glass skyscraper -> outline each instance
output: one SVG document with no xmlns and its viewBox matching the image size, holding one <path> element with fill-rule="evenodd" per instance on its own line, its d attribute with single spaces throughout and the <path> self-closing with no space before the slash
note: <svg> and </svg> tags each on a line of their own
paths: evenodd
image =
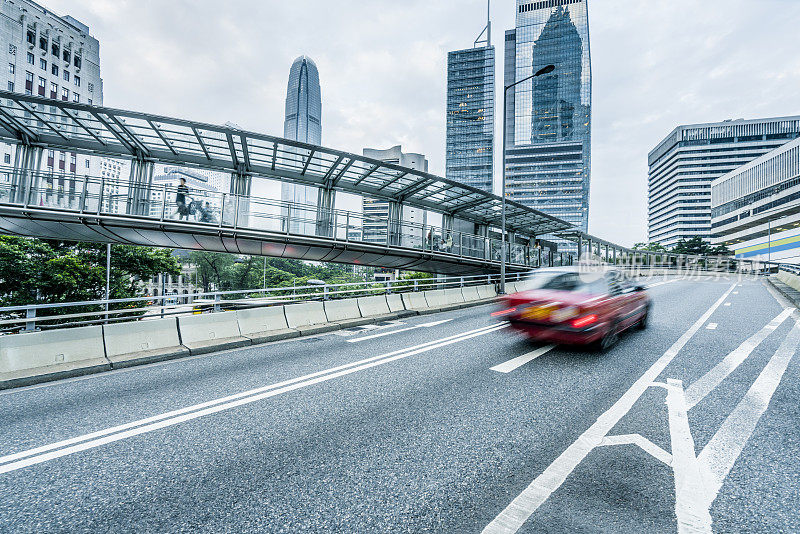
<svg viewBox="0 0 800 534">
<path fill-rule="evenodd" d="M 529 206 L 570 222 L 584 231 L 588 231 L 591 145 L 591 67 L 588 23 L 587 0 L 517 0 L 516 29 L 505 33 L 505 86 L 533 74 L 550 63 L 556 67 L 553 72 L 522 83 L 509 91 L 509 108 L 506 124 L 508 139 L 506 186 L 508 197 Z"/>
<path fill-rule="evenodd" d="M 319 75 L 316 64 L 309 57 L 301 56 L 296 59 L 291 67 L 288 84 L 285 111 L 284 138 L 321 146 L 321 118 L 322 108 Z M 316 207 L 318 190 L 313 187 L 283 183 L 282 188 L 282 200 Z M 308 209 L 292 214 L 291 231 L 313 234 L 315 225 L 312 219 L 316 217 L 314 210 Z M 300 219 L 311 219 L 308 221 L 300 221 Z"/>
<path fill-rule="evenodd" d="M 487 41 L 486 46 L 450 52 L 448 56 L 447 103 L 446 178 L 454 180 L 492 193 L 494 164 L 495 54 L 495 48 Z"/>
</svg>

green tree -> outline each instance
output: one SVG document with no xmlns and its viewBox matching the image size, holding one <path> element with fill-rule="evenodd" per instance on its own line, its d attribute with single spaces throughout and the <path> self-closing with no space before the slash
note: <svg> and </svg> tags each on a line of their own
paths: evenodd
<svg viewBox="0 0 800 534">
<path fill-rule="evenodd" d="M 699 255 L 722 256 L 732 256 L 733 252 L 725 245 L 721 245 L 714 247 L 698 236 L 687 240 L 682 239 L 673 247 L 672 252 L 678 254 Z"/>
<path fill-rule="evenodd" d="M 655 252 L 666 252 L 667 249 L 662 245 L 658 243 L 636 243 L 633 247 L 634 250 L 648 251 Z"/>
<path fill-rule="evenodd" d="M 106 276 L 106 245 L 42 240 L 9 236 L 0 236 L 0 303 L 5 306 L 29 304 L 34 302 L 51 303 L 104 299 Z M 141 296 L 141 283 L 160 273 L 176 275 L 180 273 L 180 266 L 169 250 L 113 244 L 111 254 L 110 297 L 115 299 Z"/>
</svg>

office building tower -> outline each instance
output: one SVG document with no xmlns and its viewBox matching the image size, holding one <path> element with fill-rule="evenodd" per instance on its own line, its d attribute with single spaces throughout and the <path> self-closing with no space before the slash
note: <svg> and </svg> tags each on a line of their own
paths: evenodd
<svg viewBox="0 0 800 534">
<path fill-rule="evenodd" d="M 362 241 L 380 244 L 388 244 L 391 203 L 386 201 L 364 197 L 362 201 L 362 213 L 364 217 L 362 227 Z M 428 162 L 422 154 L 402 153 L 402 147 L 400 145 L 384 150 L 365 148 L 363 152 L 363 156 L 424 172 L 428 172 Z M 422 225 L 426 225 L 426 212 L 422 209 L 403 205 L 400 219 L 404 224 L 401 234 L 400 244 L 404 246 L 417 247 L 421 245 L 422 239 Z M 411 228 L 420 228 L 420 231 L 411 231 Z"/>
<path fill-rule="evenodd" d="M 0 31 L 0 52 L 6 55 L 6 66 L 0 69 L 0 89 L 49 99 L 94 105 L 103 105 L 103 83 L 100 73 L 99 41 L 91 35 L 88 26 L 70 16 L 60 16 L 31 0 L 3 1 L 0 10 L 4 22 Z M 128 162 L 51 150 L 42 155 L 40 170 L 44 173 L 40 182 L 40 201 L 66 208 L 76 206 L 80 197 L 81 179 L 75 177 L 87 175 L 114 179 L 128 176 Z M 117 213 L 125 210 L 127 191 L 115 184 L 104 200 L 104 209 Z M 16 161 L 15 146 L 0 144 L 4 166 L 10 167 Z M 51 113 L 55 108 L 33 103 L 34 112 Z M 10 175 L 5 171 L 0 179 L 10 181 Z"/>
<path fill-rule="evenodd" d="M 747 120 L 742 119 L 711 123 L 678 126 L 649 153 L 648 160 L 648 228 L 649 240 L 671 248 L 681 240 L 697 237 L 707 240 L 711 239 L 712 182 L 725 175 L 800 136 L 800 116 L 791 117 Z"/>
<path fill-rule="evenodd" d="M 492 193 L 494 171 L 495 49 L 491 44 L 491 21 L 487 19 L 487 24 L 472 48 L 450 52 L 448 56 L 447 80 L 446 178 Z"/>
<path fill-rule="evenodd" d="M 516 28 L 505 34 L 505 86 L 532 75 L 547 65 L 555 65 L 555 71 L 519 84 L 508 92 L 508 112 L 505 124 L 507 139 L 506 190 L 508 198 L 570 222 L 583 231 L 588 231 L 589 198 L 591 159 L 591 68 L 587 0 L 517 0 Z"/>
<path fill-rule="evenodd" d="M 321 121 L 322 112 L 321 91 L 317 66 L 309 57 L 303 56 L 297 58 L 291 66 L 288 84 L 285 111 L 284 138 L 315 145 L 321 145 L 322 126 Z M 302 204 L 310 207 L 303 209 L 292 209 L 284 208 L 284 214 L 290 216 L 289 230 L 295 233 L 314 234 L 316 226 L 316 210 L 318 189 L 314 187 L 284 183 L 282 187 L 282 200 L 294 204 Z"/>
<path fill-rule="evenodd" d="M 726 245 L 739 258 L 751 260 L 772 261 L 800 264 L 800 137 L 775 149 L 714 181 L 711 188 L 712 245 Z"/>
</svg>

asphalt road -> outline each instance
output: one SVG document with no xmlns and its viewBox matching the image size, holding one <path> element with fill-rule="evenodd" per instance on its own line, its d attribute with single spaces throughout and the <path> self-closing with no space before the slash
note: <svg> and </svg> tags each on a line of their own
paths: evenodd
<svg viewBox="0 0 800 534">
<path fill-rule="evenodd" d="M 800 529 L 800 374 L 798 318 L 761 281 L 676 280 L 651 287 L 654 308 L 649 329 L 627 334 L 609 354 L 557 348 L 547 351 L 497 325 L 491 305 L 414 318 L 368 330 L 360 329 L 146 366 L 0 393 L 0 532 L 459 532 L 677 532 L 679 528 L 728 532 L 791 532 Z"/>
</svg>

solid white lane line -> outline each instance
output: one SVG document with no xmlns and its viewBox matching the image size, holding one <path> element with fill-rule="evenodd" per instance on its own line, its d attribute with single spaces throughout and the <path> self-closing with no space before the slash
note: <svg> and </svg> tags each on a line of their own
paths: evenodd
<svg viewBox="0 0 800 534">
<path fill-rule="evenodd" d="M 736 285 L 732 286 L 636 381 L 626 393 L 552 463 L 482 531 L 488 534 L 503 533 L 508 534 L 517 532 L 524 523 L 549 497 L 566 479 L 591 451 L 600 444 L 605 436 L 634 405 L 651 384 L 655 380 L 728 297 Z"/>
<path fill-rule="evenodd" d="M 705 479 L 708 486 L 706 503 L 709 507 L 716 498 L 724 480 L 741 454 L 744 447 L 752 435 L 758 422 L 767 409 L 773 395 L 777 389 L 790 362 L 800 345 L 800 322 L 795 322 L 794 326 L 743 398 L 708 443 L 698 457 L 704 468 Z"/>
<path fill-rule="evenodd" d="M 655 458 L 668 465 L 672 464 L 672 455 L 640 434 L 628 434 L 624 435 L 608 436 L 603 439 L 599 446 L 636 445 Z"/>
<path fill-rule="evenodd" d="M 451 321 L 454 319 L 447 319 L 445 320 L 437 321 L 413 326 L 391 331 L 383 332 L 353 339 L 348 339 L 347 343 L 355 343 L 404 332 L 417 329 L 434 327 Z"/>
<path fill-rule="evenodd" d="M 547 345 L 549 346 L 540 347 L 533 351 L 490 368 L 490 370 L 502 373 L 509 373 L 550 351 L 556 346 L 553 345 Z"/>
<path fill-rule="evenodd" d="M 438 348 L 493 332 L 508 327 L 505 323 L 467 332 L 367 359 L 242 393 L 134 422 L 11 455 L 0 458 L 0 462 L 10 462 L 0 466 L 0 474 L 12 471 L 99 446 L 181 423 L 204 416 L 223 411 L 336 378 Z"/>
<path fill-rule="evenodd" d="M 744 362 L 757 347 L 788 318 L 792 315 L 795 309 L 786 309 L 759 331 L 744 342 L 736 349 L 729 354 L 713 368 L 686 389 L 686 399 L 689 410 L 695 406 L 712 391 L 740 365 Z"/>
<path fill-rule="evenodd" d="M 696 457 L 694 441 L 689 426 L 687 410 L 682 382 L 678 380 L 668 379 L 666 384 L 667 394 L 666 402 L 668 409 L 674 477 L 676 496 L 676 513 L 679 533 L 711 533 L 712 520 L 708 507 L 703 505 L 703 498 L 705 491 L 700 465 Z"/>
</svg>

